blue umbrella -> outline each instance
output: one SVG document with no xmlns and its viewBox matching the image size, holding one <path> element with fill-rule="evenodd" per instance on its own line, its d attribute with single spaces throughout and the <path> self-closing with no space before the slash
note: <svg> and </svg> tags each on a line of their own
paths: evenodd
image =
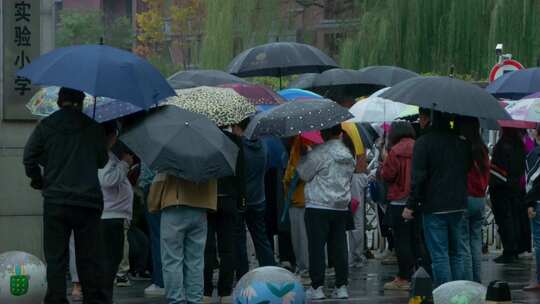
<svg viewBox="0 0 540 304">
<path fill-rule="evenodd" d="M 276 92 L 288 101 L 292 101 L 298 99 L 323 99 L 323 97 L 317 94 L 307 90 L 293 88 L 287 89 L 286 89 Z"/>
<path fill-rule="evenodd" d="M 143 109 L 147 109 L 168 97 L 176 95 L 174 91 L 157 69 L 145 60 L 132 53 L 104 45 L 81 45 L 56 49 L 43 55 L 19 71 L 17 75 L 31 80 L 34 85 L 62 86 L 80 90 L 97 97 L 107 97 L 129 102 Z"/>
<path fill-rule="evenodd" d="M 519 70 L 507 73 L 494 81 L 486 89 L 487 91 L 496 97 L 516 100 L 540 91 L 540 68 L 529 68 L 527 69 Z"/>
</svg>

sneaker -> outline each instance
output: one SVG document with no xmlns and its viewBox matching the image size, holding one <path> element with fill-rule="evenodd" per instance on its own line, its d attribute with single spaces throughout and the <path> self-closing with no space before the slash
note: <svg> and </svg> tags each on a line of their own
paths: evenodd
<svg viewBox="0 0 540 304">
<path fill-rule="evenodd" d="M 311 288 L 306 292 L 306 295 L 307 299 L 312 300 L 322 300 L 326 298 L 326 297 L 323 290 L 323 286 L 321 286 L 316 289 L 313 289 L 313 287 L 309 287 Z"/>
<path fill-rule="evenodd" d="M 210 304 L 215 303 L 213 297 L 209 296 L 204 296 L 203 299 L 202 303 L 205 304 Z"/>
<path fill-rule="evenodd" d="M 160 287 L 155 284 L 152 284 L 144 290 L 144 293 L 145 297 L 164 297 L 165 295 L 165 289 Z"/>
<path fill-rule="evenodd" d="M 528 285 L 524 287 L 523 286 L 523 291 L 539 291 L 540 289 L 540 283 L 532 283 Z"/>
<path fill-rule="evenodd" d="M 152 278 L 151 274 L 147 271 L 143 272 L 134 272 L 129 274 L 130 279 L 134 281 L 150 281 Z"/>
<path fill-rule="evenodd" d="M 397 278 L 392 281 L 384 284 L 384 289 L 387 290 L 399 290 L 406 291 L 411 290 L 411 286 L 409 281 L 403 280 Z"/>
<path fill-rule="evenodd" d="M 344 285 L 340 287 L 335 289 L 333 293 L 333 298 L 336 299 L 348 299 L 349 297 L 348 290 L 346 285 Z"/>
<path fill-rule="evenodd" d="M 288 261 L 284 261 L 280 263 L 280 267 L 288 270 L 291 271 L 293 267 L 292 266 L 290 262 Z"/>
<path fill-rule="evenodd" d="M 130 287 L 131 285 L 131 283 L 127 274 L 123 275 L 117 275 L 115 281 L 116 286 L 119 287 Z"/>
<path fill-rule="evenodd" d="M 220 303 L 223 304 L 229 304 L 233 303 L 233 299 L 232 296 L 225 296 L 220 298 Z"/>
</svg>

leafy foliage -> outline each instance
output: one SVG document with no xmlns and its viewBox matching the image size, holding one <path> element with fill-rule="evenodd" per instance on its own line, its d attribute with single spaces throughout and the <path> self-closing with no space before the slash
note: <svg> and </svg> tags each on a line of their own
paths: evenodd
<svg viewBox="0 0 540 304">
<path fill-rule="evenodd" d="M 98 44 L 103 37 L 105 44 L 123 49 L 131 49 L 134 37 L 131 27 L 131 23 L 127 17 L 122 17 L 116 18 L 111 24 L 104 24 L 103 15 L 100 11 L 94 10 L 75 10 L 65 9 L 60 14 L 60 21 L 59 28 L 56 34 L 56 45 L 59 47 L 82 44 Z"/>
<path fill-rule="evenodd" d="M 102 21 L 103 17 L 100 11 L 94 10 L 83 11 L 66 9 L 61 11 L 60 16 L 60 21 L 58 30 L 56 34 L 56 44 L 60 47 L 81 44 L 95 44 L 99 42 L 104 33 L 104 27 Z"/>
</svg>

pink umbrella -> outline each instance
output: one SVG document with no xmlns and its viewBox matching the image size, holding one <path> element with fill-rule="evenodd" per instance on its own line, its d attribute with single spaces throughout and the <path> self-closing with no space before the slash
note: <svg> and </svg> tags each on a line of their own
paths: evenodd
<svg viewBox="0 0 540 304">
<path fill-rule="evenodd" d="M 320 144 L 324 143 L 324 141 L 321 136 L 320 131 L 310 131 L 308 132 L 302 132 L 302 134 L 300 135 L 303 140 L 309 144 Z"/>
<path fill-rule="evenodd" d="M 263 85 L 251 84 L 234 83 L 232 84 L 225 84 L 219 86 L 230 88 L 234 90 L 241 95 L 247 98 L 252 104 L 257 106 L 264 105 L 279 105 L 285 103 L 285 100 L 271 89 Z"/>
</svg>

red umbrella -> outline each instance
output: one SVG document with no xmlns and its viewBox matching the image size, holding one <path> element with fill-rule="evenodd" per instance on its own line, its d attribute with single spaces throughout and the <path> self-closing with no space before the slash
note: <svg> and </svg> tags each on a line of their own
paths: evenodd
<svg viewBox="0 0 540 304">
<path fill-rule="evenodd" d="M 271 89 L 265 86 L 261 85 L 253 84 L 247 84 L 235 83 L 231 84 L 225 84 L 220 86 L 230 88 L 234 90 L 241 95 L 245 97 L 253 104 L 257 106 L 268 105 L 274 106 L 275 105 L 279 105 L 285 103 L 285 100 Z"/>
</svg>

